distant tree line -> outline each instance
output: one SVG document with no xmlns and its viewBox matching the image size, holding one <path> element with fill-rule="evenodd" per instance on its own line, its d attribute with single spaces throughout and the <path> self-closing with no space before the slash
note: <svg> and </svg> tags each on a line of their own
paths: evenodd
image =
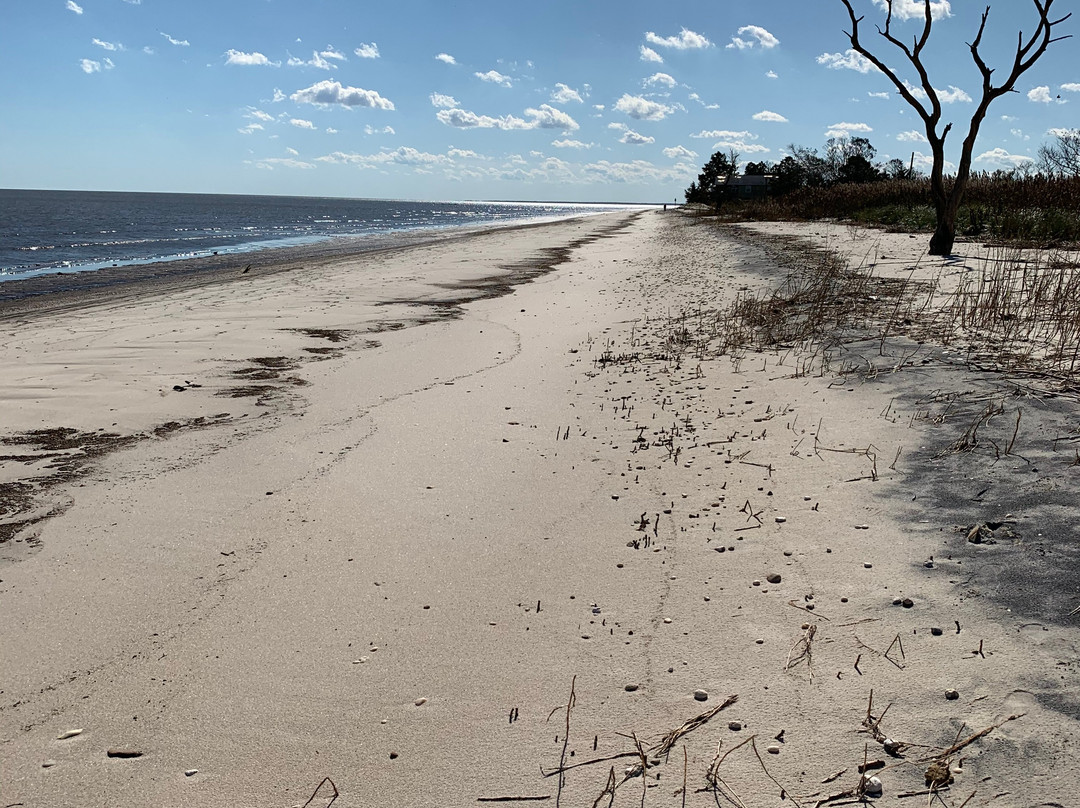
<svg viewBox="0 0 1080 808">
<path fill-rule="evenodd" d="M 805 189 L 820 189 L 843 185 L 855 185 L 894 180 L 912 180 L 924 176 L 914 164 L 896 158 L 876 163 L 877 149 L 865 137 L 842 137 L 828 139 L 823 154 L 814 148 L 792 144 L 787 147 L 788 155 L 777 162 L 747 162 L 743 168 L 741 177 L 768 176 L 767 188 L 769 196 L 782 196 Z M 1080 130 L 1065 130 L 1056 133 L 1054 142 L 1040 146 L 1037 161 L 1021 164 L 1008 173 L 1018 177 L 1045 176 L 1049 178 L 1067 178 L 1080 176 Z M 729 195 L 727 191 L 740 175 L 738 170 L 739 153 L 731 151 L 714 153 L 685 192 L 686 202 L 718 205 Z"/>
</svg>

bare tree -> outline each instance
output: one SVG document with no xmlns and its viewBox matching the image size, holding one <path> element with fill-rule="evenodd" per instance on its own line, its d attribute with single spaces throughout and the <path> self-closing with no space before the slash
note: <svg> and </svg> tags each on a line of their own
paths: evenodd
<svg viewBox="0 0 1080 808">
<path fill-rule="evenodd" d="M 892 33 L 893 0 L 886 0 L 887 14 L 884 28 L 877 27 L 878 33 L 891 44 L 900 49 L 917 72 L 921 89 L 929 105 L 916 98 L 917 90 L 904 83 L 891 68 L 864 46 L 859 37 L 859 25 L 864 17 L 857 17 L 850 0 L 841 0 L 847 9 L 851 20 L 851 31 L 846 33 L 854 50 L 870 61 L 894 84 L 902 97 L 922 118 L 933 157 L 930 179 L 936 215 L 936 230 L 930 240 L 930 255 L 949 255 L 954 245 L 956 216 L 970 175 L 973 149 L 981 125 L 992 101 L 1014 90 L 1015 83 L 1045 52 L 1050 45 L 1069 36 L 1053 36 L 1054 28 L 1069 19 L 1071 13 L 1054 21 L 1049 16 L 1054 0 L 1032 0 L 1038 13 L 1038 27 L 1027 40 L 1020 31 L 1011 69 L 1004 81 L 996 87 L 992 82 L 993 69 L 988 67 L 979 51 L 990 10 L 989 6 L 984 10 L 975 40 L 966 44 L 982 76 L 982 94 L 971 119 L 968 133 L 963 142 L 959 164 L 955 175 L 947 185 L 944 173 L 944 143 L 953 123 L 947 123 L 939 133 L 942 116 L 941 102 L 923 63 L 922 54 L 931 34 L 932 23 L 931 0 L 925 0 L 925 20 L 922 31 L 909 47 Z"/>
<path fill-rule="evenodd" d="M 1051 176 L 1072 177 L 1080 177 L 1080 130 L 1064 130 L 1056 133 L 1056 143 L 1042 145 L 1039 149 L 1039 169 Z"/>
</svg>

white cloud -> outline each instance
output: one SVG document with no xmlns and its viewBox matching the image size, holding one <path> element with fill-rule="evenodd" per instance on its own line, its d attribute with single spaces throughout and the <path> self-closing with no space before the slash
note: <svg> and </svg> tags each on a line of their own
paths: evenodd
<svg viewBox="0 0 1080 808">
<path fill-rule="evenodd" d="M 948 90 L 942 90 L 935 88 L 936 93 L 942 103 L 956 103 L 958 102 L 971 103 L 973 99 L 965 91 L 950 84 Z"/>
<path fill-rule="evenodd" d="M 1018 155 L 1012 154 L 1003 148 L 997 146 L 997 148 L 984 152 L 973 159 L 973 161 L 1003 168 L 1014 168 L 1022 164 L 1035 162 L 1032 158 L 1022 155 Z"/>
<path fill-rule="evenodd" d="M 432 93 L 430 96 L 430 100 L 433 106 L 440 108 L 454 108 L 459 106 L 458 101 L 451 96 L 438 93 Z"/>
<path fill-rule="evenodd" d="M 345 61 L 347 60 L 346 56 L 331 45 L 328 45 L 326 49 L 318 53 L 319 56 L 326 59 L 331 59 L 337 61 Z"/>
<path fill-rule="evenodd" d="M 925 5 L 924 0 L 892 0 L 892 12 L 895 17 L 901 20 L 916 18 L 922 21 L 925 17 Z M 949 0 L 934 0 L 930 3 L 932 19 L 938 19 L 951 16 L 951 8 Z M 873 0 L 883 11 L 888 8 L 888 0 Z"/>
<path fill-rule="evenodd" d="M 85 59 L 80 60 L 80 66 L 84 73 L 89 74 L 101 72 L 103 70 L 112 70 L 115 66 L 111 59 L 105 58 L 100 62 L 95 60 Z"/>
<path fill-rule="evenodd" d="M 882 91 L 884 92 L 868 92 L 868 96 L 872 98 L 881 99 L 887 99 L 891 98 L 890 93 Z"/>
<path fill-rule="evenodd" d="M 683 158 L 684 159 L 693 159 L 697 157 L 697 153 L 680 145 L 679 146 L 664 148 L 663 152 L 665 156 L 671 159 Z"/>
<path fill-rule="evenodd" d="M 264 130 L 264 128 L 261 124 L 257 123 L 250 123 L 244 127 L 237 130 L 239 133 L 247 135 L 251 134 L 255 131 Z"/>
<path fill-rule="evenodd" d="M 757 136 L 748 131 L 714 130 L 704 130 L 698 133 L 689 135 L 691 138 L 700 139 L 710 139 L 745 140 L 757 139 Z"/>
<path fill-rule="evenodd" d="M 639 51 L 641 61 L 658 63 L 662 64 L 665 59 L 652 49 L 642 45 Z"/>
<path fill-rule="evenodd" d="M 778 74 L 774 71 L 773 70 L 769 70 L 765 74 L 767 78 L 773 79 L 777 79 L 778 78 Z"/>
<path fill-rule="evenodd" d="M 754 25 L 748 25 L 738 29 L 736 36 L 732 37 L 732 42 L 725 47 L 729 49 L 736 49 L 740 50 L 751 49 L 757 46 L 763 49 L 770 49 L 776 47 L 780 41 L 765 28 Z"/>
<path fill-rule="evenodd" d="M 445 53 L 439 53 L 434 57 L 435 59 L 450 65 L 456 65 L 457 63 L 456 59 L 452 55 Z"/>
<path fill-rule="evenodd" d="M 853 49 L 849 49 L 842 53 L 823 53 L 816 58 L 817 63 L 825 66 L 830 69 L 849 69 L 864 74 L 877 70 L 876 66 L 868 59 Z"/>
<path fill-rule="evenodd" d="M 365 155 L 355 153 L 335 152 L 322 157 L 316 158 L 317 162 L 337 164 L 354 165 L 364 168 L 374 168 L 381 165 L 394 164 L 413 166 L 427 166 L 451 163 L 450 157 L 443 155 L 421 152 L 413 148 L 404 146 L 393 150 L 385 150 L 375 154 Z"/>
<path fill-rule="evenodd" d="M 299 152 L 295 149 L 290 147 L 286 147 L 286 152 L 293 156 L 297 157 L 299 156 Z"/>
<path fill-rule="evenodd" d="M 155 50 L 149 46 L 145 46 L 141 49 L 143 53 L 149 55 L 155 55 Z"/>
<path fill-rule="evenodd" d="M 553 129 L 565 131 L 575 131 L 580 127 L 569 115 L 545 103 L 537 109 L 531 108 L 524 110 L 529 120 L 511 115 L 496 117 L 488 116 L 457 108 L 451 109 L 442 109 L 436 114 L 436 118 L 445 125 L 457 128 L 493 128 L 508 131 L 512 130 Z"/>
<path fill-rule="evenodd" d="M 712 43 L 704 36 L 690 30 L 683 28 L 677 36 L 661 37 L 653 32 L 646 32 L 645 39 L 651 44 L 679 50 L 700 49 L 709 47 Z"/>
<path fill-rule="evenodd" d="M 309 170 L 317 167 L 313 164 L 290 157 L 288 158 L 265 158 L 249 162 L 253 162 L 257 168 L 267 170 L 273 170 L 277 167 L 295 169 L 304 169 Z"/>
<path fill-rule="evenodd" d="M 370 43 L 363 43 L 354 50 L 354 54 L 360 58 L 369 59 L 379 59 L 380 53 L 376 42 L 372 42 Z"/>
<path fill-rule="evenodd" d="M 630 145 L 648 145 L 655 142 L 655 138 L 650 136 L 643 135 L 631 129 L 623 123 L 610 123 L 607 128 L 623 132 L 618 142 Z"/>
<path fill-rule="evenodd" d="M 564 104 L 573 101 L 583 104 L 583 100 L 579 92 L 562 83 L 556 83 L 555 90 L 552 94 L 550 100 L 554 103 Z"/>
<path fill-rule="evenodd" d="M 96 38 L 92 38 L 92 43 L 107 51 L 114 52 L 126 50 L 122 44 L 113 43 Z"/>
<path fill-rule="evenodd" d="M 668 74 L 662 72 L 658 72 L 643 81 L 644 86 L 662 85 L 671 88 L 675 86 L 677 82 L 673 77 Z"/>
<path fill-rule="evenodd" d="M 773 122 L 784 123 L 789 122 L 787 118 L 780 114 L 769 110 L 764 110 L 753 115 L 752 118 L 758 121 Z"/>
<path fill-rule="evenodd" d="M 1029 91 L 1027 94 L 1028 99 L 1033 102 L 1050 104 L 1053 100 L 1048 86 L 1038 86 Z"/>
<path fill-rule="evenodd" d="M 486 159 L 473 150 L 465 150 L 452 147 L 447 152 L 448 156 L 452 158 L 471 159 Z"/>
<path fill-rule="evenodd" d="M 364 131 L 366 135 L 376 135 L 381 134 L 390 135 L 397 134 L 394 128 L 388 125 L 381 128 L 376 128 L 366 124 Z"/>
<path fill-rule="evenodd" d="M 585 143 L 581 141 L 570 139 L 564 139 L 552 141 L 551 145 L 557 148 L 584 149 L 592 148 L 595 144 L 591 143 Z"/>
<path fill-rule="evenodd" d="M 1066 83 L 1059 86 L 1062 91 L 1072 92 L 1080 92 L 1080 83 Z"/>
<path fill-rule="evenodd" d="M 274 88 L 272 102 L 277 103 L 284 101 L 288 97 L 278 88 Z"/>
<path fill-rule="evenodd" d="M 67 0 L 66 9 L 71 11 L 78 15 L 82 15 L 84 13 L 84 9 L 80 6 L 73 0 Z"/>
<path fill-rule="evenodd" d="M 177 46 L 181 46 L 186 47 L 190 46 L 190 42 L 187 40 L 181 40 L 177 39 L 166 33 L 160 32 L 162 36 L 168 40 L 172 45 Z"/>
<path fill-rule="evenodd" d="M 742 153 L 768 153 L 770 149 L 760 144 L 747 142 L 746 140 L 736 139 L 726 139 L 715 142 L 712 147 L 713 151 L 724 149 L 731 150 Z M 752 136 L 754 140 L 757 136 Z"/>
<path fill-rule="evenodd" d="M 1060 128 L 1055 127 L 1047 130 L 1047 134 L 1056 137 L 1060 137 L 1071 136 L 1080 134 L 1080 129 Z"/>
<path fill-rule="evenodd" d="M 299 128 L 311 130 L 315 130 L 316 128 L 312 121 L 303 119 L 293 118 L 288 122 L 293 126 Z"/>
<path fill-rule="evenodd" d="M 500 86 L 508 88 L 512 86 L 512 79 L 509 77 L 500 73 L 495 70 L 490 70 L 485 73 L 477 72 L 474 73 L 475 76 L 485 82 L 497 84 Z"/>
<path fill-rule="evenodd" d="M 274 120 L 273 116 L 261 110 L 252 108 L 246 113 L 245 117 L 266 122 Z"/>
<path fill-rule="evenodd" d="M 336 129 L 331 127 L 327 127 L 325 131 L 328 134 L 338 134 L 339 130 Z"/>
<path fill-rule="evenodd" d="M 1030 135 L 1026 135 L 1022 130 L 1017 128 L 1014 128 L 1009 131 L 1013 136 L 1019 139 L 1026 141 L 1030 141 Z"/>
<path fill-rule="evenodd" d="M 899 142 L 913 142 L 928 143 L 929 141 L 925 135 L 915 130 L 912 130 L 899 133 L 896 138 Z"/>
<path fill-rule="evenodd" d="M 260 52 L 254 52 L 248 53 L 231 49 L 226 52 L 226 65 L 255 66 L 280 66 L 280 62 L 273 62 Z"/>
<path fill-rule="evenodd" d="M 841 138 L 850 136 L 853 133 L 859 133 L 866 134 L 873 131 L 872 127 L 864 123 L 857 123 L 841 122 L 829 126 L 825 134 L 829 137 Z"/>
<path fill-rule="evenodd" d="M 641 97 L 624 94 L 614 105 L 615 109 L 637 120 L 657 121 L 662 120 L 675 109 L 674 108 Z"/>
<path fill-rule="evenodd" d="M 346 87 L 336 81 L 324 80 L 304 89 L 298 90 L 289 96 L 291 100 L 297 103 L 305 103 L 317 105 L 325 105 L 338 104 L 348 107 L 368 107 L 386 110 L 395 110 L 394 104 L 375 91 L 354 87 Z"/>
</svg>

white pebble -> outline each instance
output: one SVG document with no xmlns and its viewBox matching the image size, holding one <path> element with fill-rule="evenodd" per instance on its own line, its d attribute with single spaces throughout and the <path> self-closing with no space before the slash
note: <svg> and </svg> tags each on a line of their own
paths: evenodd
<svg viewBox="0 0 1080 808">
<path fill-rule="evenodd" d="M 872 797 L 881 796 L 883 789 L 881 780 L 877 776 L 872 776 L 864 779 L 864 790 L 867 795 Z"/>
<path fill-rule="evenodd" d="M 780 746 L 777 744 L 770 744 L 767 748 L 767 753 L 777 755 L 780 753 Z"/>
<path fill-rule="evenodd" d="M 781 516 L 777 516 L 775 519 L 776 523 L 784 523 L 787 521 L 786 517 Z"/>
<path fill-rule="evenodd" d="M 418 707 L 424 705 L 429 700 L 425 697 L 420 697 L 413 703 Z"/>
<path fill-rule="evenodd" d="M 84 729 L 71 729 L 66 731 L 65 731 L 58 736 L 57 740 L 65 740 L 82 734 Z"/>
</svg>

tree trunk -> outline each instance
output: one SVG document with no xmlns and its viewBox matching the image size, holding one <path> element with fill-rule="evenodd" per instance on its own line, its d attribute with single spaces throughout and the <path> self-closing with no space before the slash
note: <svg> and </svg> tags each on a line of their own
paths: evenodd
<svg viewBox="0 0 1080 808">
<path fill-rule="evenodd" d="M 938 221 L 937 227 L 930 241 L 929 251 L 929 255 L 936 256 L 947 256 L 952 254 L 956 231 L 955 222 L 955 216 L 951 217 L 945 217 Z"/>
</svg>

